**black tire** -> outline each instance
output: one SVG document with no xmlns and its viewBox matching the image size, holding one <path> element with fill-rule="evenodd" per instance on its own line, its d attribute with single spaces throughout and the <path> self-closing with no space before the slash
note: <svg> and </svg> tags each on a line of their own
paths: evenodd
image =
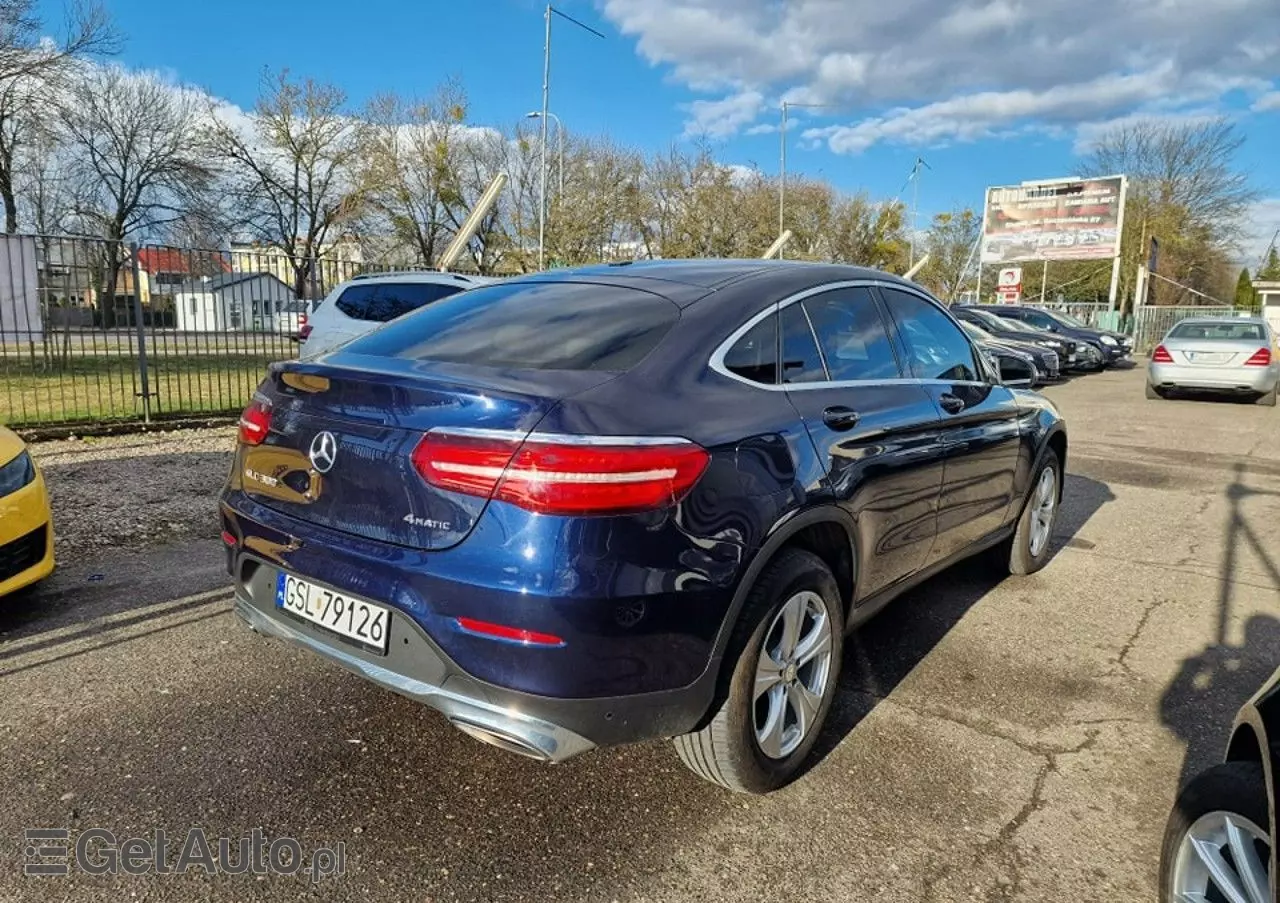
<svg viewBox="0 0 1280 903">
<path fill-rule="evenodd" d="M 1270 825 L 1264 772 L 1260 762 L 1237 761 L 1216 765 L 1197 775 L 1180 793 L 1166 824 L 1160 863 L 1160 903 L 1173 903 L 1172 886 L 1178 853 L 1184 837 L 1194 823 L 1207 814 L 1218 811 L 1232 812 L 1245 817 L 1265 831 Z"/>
<path fill-rule="evenodd" d="M 1269 392 L 1263 394 L 1257 398 L 1255 403 L 1259 405 L 1271 407 L 1276 407 L 1278 394 L 1280 391 L 1280 382 Z"/>
<path fill-rule="evenodd" d="M 757 794 L 768 793 L 789 783 L 803 767 L 822 728 L 834 697 L 839 676 L 844 631 L 843 608 L 838 587 L 829 567 L 818 556 L 800 549 L 783 549 L 760 574 L 745 603 L 730 643 L 725 661 L 733 667 L 715 714 L 702 730 L 672 738 L 681 761 L 699 777 L 733 791 Z M 831 629 L 831 651 L 824 693 L 815 719 L 798 747 L 782 759 L 771 759 L 761 749 L 754 732 L 752 694 L 757 663 L 767 633 L 785 602 L 802 590 L 811 590 L 821 597 Z"/>
<path fill-rule="evenodd" d="M 1164 397 L 1162 392 L 1148 383 L 1145 388 L 1145 398 L 1154 400 L 1163 399 Z"/>
<path fill-rule="evenodd" d="M 1029 575 L 1041 569 L 1049 560 L 1052 543 L 1052 531 L 1059 513 L 1063 486 L 1061 462 L 1054 449 L 1046 449 L 1033 474 L 1014 535 L 998 548 L 1010 574 L 1015 575 Z M 1034 513 L 1032 501 L 1045 468 L 1052 468 L 1055 475 L 1057 497 L 1053 511 L 1049 538 L 1036 556 L 1031 553 L 1032 520 Z"/>
</svg>

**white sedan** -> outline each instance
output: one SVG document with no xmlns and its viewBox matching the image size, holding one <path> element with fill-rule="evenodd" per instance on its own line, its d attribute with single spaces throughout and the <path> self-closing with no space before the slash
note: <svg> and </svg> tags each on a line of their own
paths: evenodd
<svg viewBox="0 0 1280 903">
<path fill-rule="evenodd" d="M 1207 391 L 1255 396 L 1259 404 L 1276 407 L 1280 375 L 1280 358 L 1275 334 L 1264 319 L 1255 317 L 1188 318 L 1176 324 L 1153 351 L 1148 371 L 1146 394 L 1148 398 L 1162 398 L 1178 390 Z"/>
</svg>

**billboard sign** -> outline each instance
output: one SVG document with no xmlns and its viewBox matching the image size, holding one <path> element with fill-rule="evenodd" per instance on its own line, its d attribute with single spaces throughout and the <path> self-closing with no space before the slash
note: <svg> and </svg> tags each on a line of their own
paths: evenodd
<svg viewBox="0 0 1280 903">
<path fill-rule="evenodd" d="M 981 259 L 983 264 L 1001 264 L 1019 261 L 1111 259 L 1118 255 L 1126 182 L 1122 175 L 1098 178 L 1031 182 L 1016 186 L 994 187 L 987 190 L 984 217 Z"/>
</svg>

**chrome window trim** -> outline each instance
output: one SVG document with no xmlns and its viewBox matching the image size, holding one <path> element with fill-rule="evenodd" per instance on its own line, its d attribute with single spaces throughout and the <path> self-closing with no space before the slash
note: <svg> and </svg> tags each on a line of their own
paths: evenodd
<svg viewBox="0 0 1280 903">
<path fill-rule="evenodd" d="M 938 308 L 955 323 L 970 347 L 976 351 L 976 347 L 956 318 L 942 303 L 913 285 L 882 279 L 861 279 L 833 282 L 811 287 L 784 298 L 754 315 L 730 334 L 714 351 L 708 361 L 710 369 L 723 376 L 756 389 L 767 391 L 795 391 L 848 388 L 890 385 L 953 385 L 982 386 L 1003 385 L 997 381 L 928 379 L 909 377 L 793 383 L 762 384 L 738 375 L 727 369 L 724 360 L 732 346 L 749 331 L 769 316 L 778 314 L 783 308 L 819 294 L 846 288 L 868 287 L 897 289 L 917 296 Z M 818 349 L 825 371 L 829 373 L 821 343 L 809 320 L 810 329 Z M 974 353 L 975 363 L 981 368 L 985 367 L 981 354 Z M 808 322 L 808 312 L 802 308 Z"/>
</svg>

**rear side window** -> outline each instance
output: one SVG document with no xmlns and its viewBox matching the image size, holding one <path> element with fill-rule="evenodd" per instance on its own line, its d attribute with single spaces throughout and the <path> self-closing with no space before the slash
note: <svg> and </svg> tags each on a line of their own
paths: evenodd
<svg viewBox="0 0 1280 903">
<path fill-rule="evenodd" d="M 537 282 L 533 283 L 501 283 L 468 291 L 426 306 L 346 346 L 346 350 L 358 354 L 523 369 L 625 371 L 654 349 L 680 317 L 678 307 L 663 297 L 634 289 L 590 284 Z"/>
<path fill-rule="evenodd" d="M 962 330 L 945 314 L 933 304 L 914 294 L 893 289 L 882 289 L 886 304 L 907 349 L 913 371 L 920 379 L 958 381 L 978 381 L 980 377 L 972 346 Z"/>
<path fill-rule="evenodd" d="M 802 301 L 822 348 L 830 380 L 834 381 L 894 379 L 902 376 L 885 324 L 873 296 L 866 287 L 852 287 L 823 293 Z"/>
<path fill-rule="evenodd" d="M 777 384 L 777 317 L 771 314 L 738 339 L 726 353 L 723 362 L 725 369 L 747 380 L 767 385 Z"/>
<path fill-rule="evenodd" d="M 387 322 L 421 307 L 457 293 L 467 286 L 460 284 L 456 285 L 431 283 L 389 282 L 383 283 L 353 285 L 344 290 L 335 303 L 336 307 L 349 317 L 360 320 L 378 322 Z"/>
<path fill-rule="evenodd" d="M 781 344 L 783 367 L 783 383 L 799 383 L 825 381 L 827 377 L 822 360 L 806 315 L 799 304 L 791 304 L 780 311 L 782 337 Z"/>
</svg>

